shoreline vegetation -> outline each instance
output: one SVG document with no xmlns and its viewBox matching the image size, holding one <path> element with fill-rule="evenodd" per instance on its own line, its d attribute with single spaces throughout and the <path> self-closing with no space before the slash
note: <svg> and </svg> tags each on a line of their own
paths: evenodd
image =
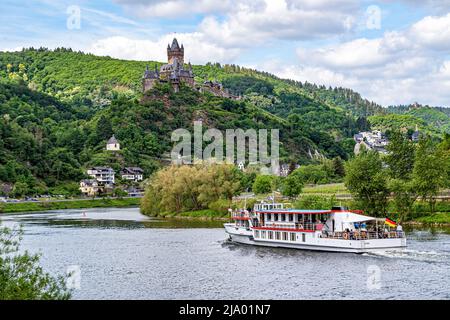
<svg viewBox="0 0 450 320">
<path fill-rule="evenodd" d="M 59 201 L 22 202 L 16 203 L 0 203 L 0 214 L 11 213 L 18 213 L 40 211 L 75 209 L 104 208 L 113 207 L 119 208 L 128 207 L 138 207 L 140 204 L 140 198 L 117 198 L 113 199 L 109 198 L 103 199 L 79 199 Z"/>
</svg>

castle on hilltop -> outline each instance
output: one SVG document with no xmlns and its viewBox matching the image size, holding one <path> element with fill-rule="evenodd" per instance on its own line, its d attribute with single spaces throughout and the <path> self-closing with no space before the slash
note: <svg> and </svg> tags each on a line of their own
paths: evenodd
<svg viewBox="0 0 450 320">
<path fill-rule="evenodd" d="M 142 79 L 143 91 L 144 93 L 154 87 L 158 83 L 169 83 L 175 92 L 179 91 L 182 84 L 190 87 L 200 92 L 208 92 L 216 96 L 238 100 L 240 97 L 231 94 L 223 88 L 222 84 L 216 81 L 206 81 L 200 84 L 195 82 L 192 66 L 190 62 L 186 66 L 184 62 L 184 48 L 183 44 L 180 46 L 176 38 L 174 38 L 171 45 L 168 45 L 167 49 L 168 63 L 161 66 L 159 69 L 155 66 L 155 70 L 149 70 L 149 67 L 147 66 Z"/>
</svg>

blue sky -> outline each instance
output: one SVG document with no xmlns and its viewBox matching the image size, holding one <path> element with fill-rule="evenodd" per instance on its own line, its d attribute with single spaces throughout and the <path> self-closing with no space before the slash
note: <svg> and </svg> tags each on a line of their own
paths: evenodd
<svg viewBox="0 0 450 320">
<path fill-rule="evenodd" d="M 369 99 L 384 105 L 418 103 L 450 107 L 450 0 L 380 0 L 376 1 L 338 0 L 120 0 L 85 1 L 81 0 L 60 1 L 42 0 L 3 0 L 0 4 L 0 50 L 18 50 L 23 47 L 69 47 L 78 50 L 125 59 L 165 61 L 165 47 L 174 35 L 186 46 L 186 59 L 196 64 L 203 64 L 209 61 L 242 65 L 270 72 L 282 77 L 334 86 L 350 87 Z"/>
</svg>

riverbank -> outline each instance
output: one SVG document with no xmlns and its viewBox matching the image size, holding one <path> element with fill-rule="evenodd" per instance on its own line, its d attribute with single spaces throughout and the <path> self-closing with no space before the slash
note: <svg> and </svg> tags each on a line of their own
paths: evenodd
<svg viewBox="0 0 450 320">
<path fill-rule="evenodd" d="M 217 212 L 213 210 L 207 209 L 204 210 L 190 211 L 178 213 L 163 213 L 158 215 L 157 217 L 169 218 L 184 219 L 210 220 L 214 220 L 223 221 L 229 220 L 229 215 L 227 212 L 223 214 Z"/>
<path fill-rule="evenodd" d="M 405 222 L 406 225 L 435 225 L 450 226 L 450 212 L 438 212 L 440 213 L 436 213 L 424 216 L 421 217 L 410 221 Z"/>
<path fill-rule="evenodd" d="M 140 198 L 130 198 L 114 199 L 106 198 L 104 199 L 90 199 L 88 200 L 82 199 L 59 201 L 24 202 L 14 203 L 0 203 L 0 213 L 16 213 L 23 212 L 42 211 L 53 210 L 76 209 L 101 208 L 108 207 L 118 207 L 116 208 L 139 206 L 140 204 Z"/>
</svg>

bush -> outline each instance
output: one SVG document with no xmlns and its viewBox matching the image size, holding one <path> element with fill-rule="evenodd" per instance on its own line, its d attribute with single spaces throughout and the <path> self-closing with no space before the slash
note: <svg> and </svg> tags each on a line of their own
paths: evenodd
<svg viewBox="0 0 450 320">
<path fill-rule="evenodd" d="M 230 208 L 230 201 L 228 200 L 223 199 L 219 199 L 209 204 L 208 208 L 220 214 L 226 214 L 228 209 Z"/>
<path fill-rule="evenodd" d="M 0 300 L 66 300 L 71 297 L 71 293 L 66 287 L 64 277 L 53 278 L 39 266 L 39 255 L 31 255 L 27 252 L 19 253 L 19 244 L 20 238 L 23 233 L 22 230 L 13 230 L 6 228 L 0 228 Z"/>
<path fill-rule="evenodd" d="M 274 178 L 273 176 L 265 175 L 261 175 L 257 176 L 253 184 L 253 185 L 252 189 L 255 194 L 261 194 L 270 193 L 273 189 Z"/>
<path fill-rule="evenodd" d="M 303 179 L 301 175 L 298 172 L 294 171 L 287 177 L 283 180 L 281 190 L 282 194 L 284 195 L 292 198 L 297 196 L 301 193 L 303 186 Z"/>
</svg>

